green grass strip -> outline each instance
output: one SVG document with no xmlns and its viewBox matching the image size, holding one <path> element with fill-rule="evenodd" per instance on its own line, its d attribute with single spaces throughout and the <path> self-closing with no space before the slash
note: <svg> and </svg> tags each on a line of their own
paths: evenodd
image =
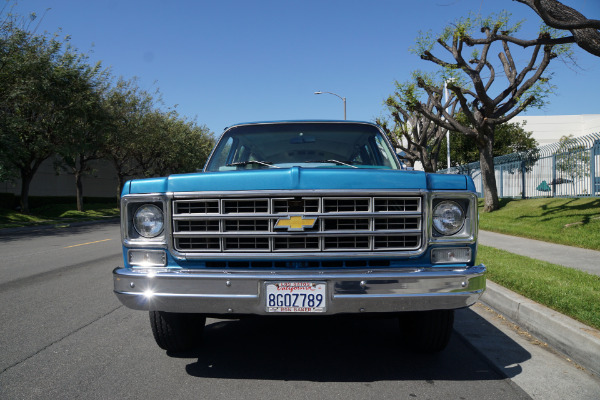
<svg viewBox="0 0 600 400">
<path fill-rule="evenodd" d="M 520 200 L 516 199 L 501 199 L 501 209 L 490 213 L 480 212 L 480 229 L 555 243 L 591 249 L 600 250 L 600 198 L 548 198 Z M 480 205 L 484 204 L 480 200 Z"/>
<path fill-rule="evenodd" d="M 95 220 L 119 216 L 119 209 L 104 203 L 96 204 L 85 204 L 86 210 L 81 212 L 74 210 L 72 204 L 53 204 L 33 209 L 31 215 L 25 215 L 12 210 L 0 209 L 0 228 L 5 228 L 64 223 L 91 220 Z"/>
<path fill-rule="evenodd" d="M 585 272 L 515 254 L 485 246 L 479 246 L 477 258 L 477 263 L 484 263 L 488 269 L 488 279 L 506 288 L 568 316 L 596 329 L 600 329 L 600 276 L 592 275 Z"/>
</svg>

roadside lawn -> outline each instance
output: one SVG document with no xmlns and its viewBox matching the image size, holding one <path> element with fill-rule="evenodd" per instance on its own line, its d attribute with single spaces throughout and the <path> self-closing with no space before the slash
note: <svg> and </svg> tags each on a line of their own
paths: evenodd
<svg viewBox="0 0 600 400">
<path fill-rule="evenodd" d="M 479 229 L 561 244 L 596 250 L 600 250 L 600 198 L 552 198 L 519 200 L 507 199 L 501 199 L 501 209 L 490 213 L 480 212 Z M 483 204 L 480 199 L 480 210 Z"/>
<path fill-rule="evenodd" d="M 488 269 L 487 278 L 500 285 L 594 328 L 600 329 L 600 276 L 592 275 L 582 271 L 553 264 L 485 246 L 478 247 L 477 263 L 484 263 Z"/>
<path fill-rule="evenodd" d="M 486 246 L 479 246 L 477 261 L 485 264 L 488 269 L 488 279 L 511 290 L 592 327 L 600 329 L 600 277 L 570 268 L 518 255 Z M 596 250 L 600 250 L 600 198 L 546 198 L 542 199 L 501 199 L 501 209 L 490 213 L 480 213 L 479 229 L 561 244 Z"/>
<path fill-rule="evenodd" d="M 32 208 L 30 215 L 25 215 L 13 210 L 0 208 L 0 229 L 7 228 L 42 225 L 63 224 L 80 221 L 95 220 L 119 216 L 119 209 L 107 203 L 92 203 L 90 204 L 85 204 L 85 211 L 81 212 L 74 210 L 74 204 L 53 204 Z"/>
</svg>

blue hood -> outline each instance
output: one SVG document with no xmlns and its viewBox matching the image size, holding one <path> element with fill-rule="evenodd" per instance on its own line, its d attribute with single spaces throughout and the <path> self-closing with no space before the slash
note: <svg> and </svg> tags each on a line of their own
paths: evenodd
<svg viewBox="0 0 600 400">
<path fill-rule="evenodd" d="M 123 194 L 161 193 L 168 192 L 266 190 L 339 190 L 384 189 L 395 190 L 399 189 L 420 190 L 472 190 L 465 175 L 443 175 L 429 174 L 419 171 L 359 169 L 343 168 L 311 168 L 293 167 L 284 169 L 269 169 L 172 175 L 166 178 L 154 178 L 135 180 L 128 182 L 123 189 Z"/>
</svg>

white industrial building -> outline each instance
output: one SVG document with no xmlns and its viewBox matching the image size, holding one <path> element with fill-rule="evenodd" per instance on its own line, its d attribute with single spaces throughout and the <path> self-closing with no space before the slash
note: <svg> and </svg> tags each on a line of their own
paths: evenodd
<svg viewBox="0 0 600 400">
<path fill-rule="evenodd" d="M 33 179 L 30 185 L 30 196 L 76 196 L 75 180 L 74 175 L 64 172 L 58 173 L 54 167 L 54 159 L 51 158 L 43 162 Z M 116 197 L 118 182 L 114 167 L 108 161 L 96 161 L 90 163 L 93 169 L 92 173 L 83 177 L 83 192 L 86 197 Z M 12 181 L 0 182 L 0 193 L 12 193 L 16 195 L 20 194 L 21 188 L 20 179 L 17 178 Z"/>
<path fill-rule="evenodd" d="M 561 137 L 572 135 L 575 137 L 585 136 L 594 133 L 600 133 L 600 114 L 587 114 L 583 115 L 559 115 L 537 116 L 518 116 L 513 118 L 510 122 L 526 123 L 524 129 L 533 133 L 532 136 L 537 141 L 540 146 L 559 142 Z"/>
</svg>

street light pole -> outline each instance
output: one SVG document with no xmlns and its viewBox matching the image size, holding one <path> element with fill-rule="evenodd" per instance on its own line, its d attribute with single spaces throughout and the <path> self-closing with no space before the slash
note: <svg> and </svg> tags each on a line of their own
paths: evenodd
<svg viewBox="0 0 600 400">
<path fill-rule="evenodd" d="M 447 130 L 446 138 L 447 140 L 447 173 L 449 173 L 450 167 L 450 132 L 451 131 Z M 448 102 L 449 96 L 447 84 L 448 81 L 444 80 L 444 86 L 445 102 Z"/>
<path fill-rule="evenodd" d="M 321 94 L 330 94 L 336 96 L 342 100 L 343 101 L 344 113 L 344 120 L 346 120 L 346 98 L 339 95 L 335 93 L 331 92 L 330 92 L 317 91 L 313 93 L 316 95 Z"/>
</svg>

